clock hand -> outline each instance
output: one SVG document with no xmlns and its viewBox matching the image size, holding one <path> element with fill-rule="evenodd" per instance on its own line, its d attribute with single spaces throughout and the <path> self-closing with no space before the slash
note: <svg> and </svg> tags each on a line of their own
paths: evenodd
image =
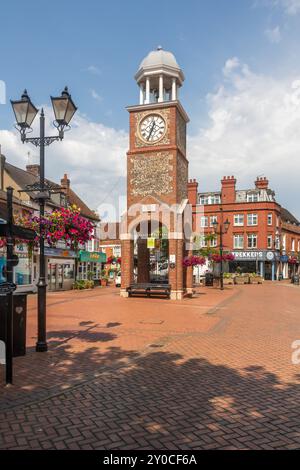
<svg viewBox="0 0 300 470">
<path fill-rule="evenodd" d="M 154 129 L 155 125 L 155 121 L 153 119 L 153 124 L 152 124 L 150 132 L 147 139 L 149 141 L 150 138 Z"/>
</svg>

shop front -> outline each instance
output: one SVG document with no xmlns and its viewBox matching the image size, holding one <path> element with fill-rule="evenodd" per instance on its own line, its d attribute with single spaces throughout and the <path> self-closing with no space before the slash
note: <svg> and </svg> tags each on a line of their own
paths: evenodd
<svg viewBox="0 0 300 470">
<path fill-rule="evenodd" d="M 45 252 L 47 283 L 48 284 L 47 288 L 49 291 L 70 290 L 75 282 L 75 265 L 76 255 L 75 251 L 61 248 L 55 248 L 45 247 Z"/>
<path fill-rule="evenodd" d="M 28 249 L 28 245 L 25 243 L 20 243 L 15 245 L 14 252 L 18 257 L 18 264 L 14 268 L 14 282 L 17 286 L 17 291 L 21 292 L 29 292 L 34 290 L 33 276 L 33 272 L 32 253 Z M 0 282 L 5 281 L 6 277 L 6 248 L 4 245 L 0 250 Z"/>
<path fill-rule="evenodd" d="M 78 268 L 78 277 L 77 275 L 78 280 L 94 280 L 96 285 L 100 283 L 101 276 L 101 272 L 106 262 L 106 254 L 101 252 L 91 252 L 83 250 L 79 251 Z"/>
<path fill-rule="evenodd" d="M 235 258 L 234 261 L 229 261 L 229 272 L 256 273 L 260 274 L 265 280 L 270 280 L 274 281 L 277 277 L 278 266 L 279 262 L 279 255 L 277 251 L 257 250 L 247 251 L 234 251 L 232 252 Z"/>
</svg>

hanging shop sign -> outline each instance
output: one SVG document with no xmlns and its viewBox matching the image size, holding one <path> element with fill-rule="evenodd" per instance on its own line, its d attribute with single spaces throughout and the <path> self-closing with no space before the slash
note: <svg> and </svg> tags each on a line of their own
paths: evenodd
<svg viewBox="0 0 300 470">
<path fill-rule="evenodd" d="M 106 254 L 101 252 L 96 252 L 80 251 L 79 256 L 80 263 L 81 262 L 91 262 L 102 263 L 106 263 L 107 259 L 106 258 Z"/>
<path fill-rule="evenodd" d="M 65 258 L 76 258 L 76 254 L 75 251 L 66 249 L 56 248 L 45 247 L 45 255 L 48 256 L 54 256 Z"/>
<path fill-rule="evenodd" d="M 151 237 L 148 237 L 147 240 L 147 248 L 150 249 L 154 249 L 155 247 L 155 238 Z"/>
</svg>

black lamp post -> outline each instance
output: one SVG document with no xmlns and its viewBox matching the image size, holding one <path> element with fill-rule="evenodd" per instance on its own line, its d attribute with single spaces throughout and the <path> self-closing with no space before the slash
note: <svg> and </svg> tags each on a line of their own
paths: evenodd
<svg viewBox="0 0 300 470">
<path fill-rule="evenodd" d="M 220 289 L 222 290 L 224 289 L 223 278 L 223 235 L 227 233 L 230 225 L 230 223 L 228 219 L 227 218 L 225 222 L 223 222 L 223 213 L 221 208 L 221 221 L 220 225 L 217 221 L 213 222 L 213 229 L 215 234 L 220 236 Z M 220 227 L 218 231 L 218 229 L 219 225 Z"/>
<path fill-rule="evenodd" d="M 46 332 L 46 294 L 45 261 L 44 255 L 45 251 L 44 244 L 44 237 L 42 233 L 43 226 L 42 222 L 45 212 L 45 201 L 50 199 L 50 193 L 59 192 L 58 186 L 54 187 L 45 180 L 45 147 L 56 141 L 63 139 L 65 130 L 70 128 L 69 124 L 77 109 L 68 91 L 68 87 L 65 87 L 60 97 L 51 97 L 55 118 L 54 125 L 58 131 L 58 135 L 49 137 L 45 136 L 45 120 L 43 108 L 40 114 L 40 137 L 27 137 L 27 134 L 32 131 L 31 126 L 39 110 L 34 106 L 25 90 L 20 100 L 15 101 L 11 101 L 17 124 L 16 127 L 20 133 L 22 143 L 28 142 L 40 148 L 40 177 L 39 182 L 25 188 L 27 192 L 35 192 L 39 203 L 40 219 L 40 236 L 39 243 L 40 249 L 38 291 L 38 340 L 36 344 L 36 351 L 41 352 L 47 351 Z"/>
</svg>

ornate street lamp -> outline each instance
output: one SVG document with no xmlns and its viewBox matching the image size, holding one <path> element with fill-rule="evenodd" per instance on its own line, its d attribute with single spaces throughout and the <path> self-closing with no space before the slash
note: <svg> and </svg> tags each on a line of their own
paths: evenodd
<svg viewBox="0 0 300 470">
<path fill-rule="evenodd" d="M 40 235 L 39 244 L 40 248 L 39 267 L 39 279 L 37 284 L 38 290 L 38 340 L 36 344 L 36 351 L 40 352 L 47 351 L 46 332 L 46 288 L 47 286 L 45 276 L 45 257 L 44 238 L 42 234 L 42 221 L 45 211 L 45 201 L 50 199 L 51 194 L 61 192 L 61 188 L 57 185 L 53 185 L 45 181 L 45 147 L 56 141 L 63 139 L 65 130 L 70 128 L 69 124 L 77 109 L 68 91 L 66 86 L 59 97 L 51 97 L 52 104 L 55 117 L 54 125 L 58 131 L 58 135 L 50 136 L 45 136 L 45 118 L 43 109 L 41 109 L 40 118 L 40 137 L 27 137 L 28 133 L 32 132 L 31 126 L 39 110 L 34 106 L 25 90 L 20 100 L 15 101 L 11 101 L 17 124 L 16 127 L 20 134 L 22 143 L 31 143 L 37 147 L 40 147 L 40 174 L 39 183 L 35 183 L 26 187 L 25 192 L 32 192 L 36 194 L 36 198 L 39 202 L 40 218 L 41 222 L 40 227 Z"/>
<path fill-rule="evenodd" d="M 224 223 L 222 220 L 223 220 L 223 216 L 222 209 L 220 209 L 221 215 L 221 220 L 220 227 L 218 231 L 219 224 L 216 219 L 212 224 L 213 226 L 213 230 L 215 234 L 220 236 L 220 289 L 222 290 L 224 289 L 223 278 L 223 235 L 227 233 L 229 229 L 230 223 L 228 219 L 228 217 Z"/>
</svg>

